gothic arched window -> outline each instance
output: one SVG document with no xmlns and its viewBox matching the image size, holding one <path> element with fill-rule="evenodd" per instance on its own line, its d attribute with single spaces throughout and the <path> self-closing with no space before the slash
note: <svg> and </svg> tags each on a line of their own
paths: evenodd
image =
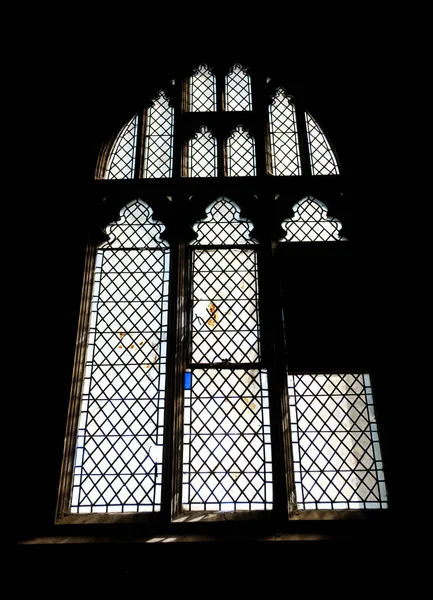
<svg viewBox="0 0 433 600">
<path fill-rule="evenodd" d="M 188 68 L 162 91 L 143 101 L 147 108 L 133 116 L 100 155 L 96 178 L 106 180 L 96 189 L 98 226 L 89 232 L 90 239 L 57 517 L 58 522 L 125 522 L 129 519 L 164 523 L 168 531 L 175 521 L 220 520 L 220 513 L 231 511 L 234 519 L 256 516 L 279 524 L 301 519 L 332 519 L 338 509 L 347 517 L 387 507 L 384 472 L 373 398 L 374 374 L 369 366 L 368 335 L 351 333 L 363 316 L 364 298 L 354 293 L 354 279 L 366 281 L 361 262 L 353 260 L 360 234 L 352 225 L 350 204 L 331 142 L 305 107 L 302 95 L 288 94 L 286 82 L 270 83 L 261 69 L 233 63 Z M 101 243 L 100 228 L 107 234 Z"/>
</svg>

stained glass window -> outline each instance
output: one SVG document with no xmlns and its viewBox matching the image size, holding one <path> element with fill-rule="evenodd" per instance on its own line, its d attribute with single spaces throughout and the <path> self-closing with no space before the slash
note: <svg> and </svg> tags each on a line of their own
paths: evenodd
<svg viewBox="0 0 433 600">
<path fill-rule="evenodd" d="M 108 159 L 105 176 L 106 179 L 130 179 L 134 178 L 137 147 L 137 139 L 138 115 L 134 115 L 130 121 L 125 125 L 119 133 Z"/>
<path fill-rule="evenodd" d="M 257 260 L 254 240 L 249 237 L 252 224 L 240 218 L 238 206 L 222 198 L 208 207 L 206 219 L 194 226 L 198 236 L 191 246 L 192 282 L 191 344 L 189 368 L 185 376 L 183 504 L 187 510 L 264 510 L 272 508 L 272 476 L 267 375 L 260 361 L 260 345 L 258 311 Z"/>
<path fill-rule="evenodd" d="M 251 85 L 251 79 L 249 75 L 241 65 L 235 64 L 226 76 L 225 81 L 225 111 L 248 111 L 252 110 Z"/>
<path fill-rule="evenodd" d="M 301 509 L 370 509 L 387 508 L 387 495 L 370 379 L 369 374 L 294 374 L 288 376 L 288 383 L 297 506 Z"/>
<path fill-rule="evenodd" d="M 173 109 L 170 105 L 169 101 L 164 92 L 161 92 L 150 108 L 147 113 L 145 143 L 145 150 L 143 176 L 146 178 L 164 178 L 172 176 L 173 144 Z"/>
<path fill-rule="evenodd" d="M 287 231 L 283 241 L 295 242 L 340 241 L 346 241 L 346 239 L 339 234 L 342 225 L 338 219 L 327 217 L 327 207 L 321 202 L 310 195 L 293 206 L 294 217 L 286 220 L 282 223 L 282 227 Z"/>
<path fill-rule="evenodd" d="M 290 98 L 281 87 L 279 88 L 269 107 L 270 127 L 271 154 L 272 160 L 272 171 L 274 175 L 301 175 L 299 146 L 295 110 Z"/>
<path fill-rule="evenodd" d="M 254 176 L 256 172 L 255 141 L 248 131 L 244 130 L 242 126 L 238 126 L 227 140 L 227 154 L 228 176 Z"/>
<path fill-rule="evenodd" d="M 211 131 L 205 127 L 201 127 L 200 129 L 189 142 L 189 177 L 217 177 L 217 142 Z"/>
<path fill-rule="evenodd" d="M 168 244 L 159 238 L 164 226 L 152 219 L 149 207 L 139 199 L 122 208 L 118 222 L 108 226 L 109 240 L 101 245 L 97 253 L 88 337 L 88 344 L 74 466 L 72 500 L 70 509 L 72 513 L 143 512 L 160 510 L 166 362 L 169 258 Z"/>
<path fill-rule="evenodd" d="M 206 65 L 202 64 L 194 71 L 193 76 L 189 78 L 190 94 L 190 112 L 211 112 L 216 110 L 216 79 L 210 70 Z"/>
<path fill-rule="evenodd" d="M 330 175 L 339 174 L 338 164 L 335 156 L 325 135 L 319 125 L 307 111 L 305 114 L 308 140 L 311 169 L 313 175 Z"/>
</svg>

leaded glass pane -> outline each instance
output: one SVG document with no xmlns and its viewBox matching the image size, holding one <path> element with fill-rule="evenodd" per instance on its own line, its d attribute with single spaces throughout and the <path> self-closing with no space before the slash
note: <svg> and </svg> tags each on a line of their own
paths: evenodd
<svg viewBox="0 0 433 600">
<path fill-rule="evenodd" d="M 135 162 L 137 147 L 137 139 L 138 115 L 135 115 L 121 130 L 110 153 L 107 163 L 105 175 L 105 179 L 130 179 L 134 178 L 135 172 Z"/>
<path fill-rule="evenodd" d="M 295 242 L 340 241 L 347 241 L 345 237 L 340 237 L 339 232 L 343 226 L 338 219 L 327 217 L 327 206 L 310 196 L 293 205 L 294 217 L 283 221 L 282 227 L 287 231 L 283 241 Z"/>
<path fill-rule="evenodd" d="M 301 175 L 299 146 L 295 110 L 290 97 L 286 95 L 283 89 L 279 88 L 276 95 L 269 107 L 270 125 L 271 150 L 273 174 L 278 176 L 283 175 Z"/>
<path fill-rule="evenodd" d="M 311 171 L 313 175 L 328 175 L 339 174 L 338 164 L 335 156 L 325 135 L 318 124 L 310 114 L 306 111 L 305 115 L 311 167 Z"/>
<path fill-rule="evenodd" d="M 148 111 L 147 116 L 147 120 L 145 146 L 144 170 L 143 174 L 145 178 L 164 178 L 172 176 L 173 144 L 173 108 L 170 106 L 169 101 L 164 92 L 161 92 Z"/>
<path fill-rule="evenodd" d="M 222 198 L 220 198 L 206 209 L 207 214 L 206 218 L 194 225 L 194 229 L 197 233 L 197 239 L 190 244 L 195 245 L 233 245 L 256 244 L 256 241 L 249 236 L 253 228 L 253 224 L 249 221 L 240 217 L 240 208 L 232 202 Z"/>
<path fill-rule="evenodd" d="M 206 65 L 200 65 L 194 72 L 193 76 L 189 79 L 190 89 L 190 112 L 209 112 L 216 111 L 216 78 L 208 68 Z"/>
<path fill-rule="evenodd" d="M 368 374 L 304 374 L 288 376 L 288 384 L 297 506 L 301 509 L 370 509 L 387 508 L 387 495 L 370 379 Z"/>
<path fill-rule="evenodd" d="M 160 510 L 166 364 L 169 259 L 168 244 L 159 238 L 164 226 L 151 219 L 149 207 L 137 199 L 121 210 L 119 222 L 108 226 L 109 241 L 101 245 L 97 253 L 88 338 L 88 345 L 75 459 L 71 508 L 72 513 L 142 512 Z"/>
<path fill-rule="evenodd" d="M 189 177 L 217 177 L 217 142 L 212 133 L 208 131 L 206 127 L 202 127 L 189 142 Z"/>
<path fill-rule="evenodd" d="M 251 79 L 245 69 L 244 70 L 240 64 L 235 64 L 226 77 L 225 96 L 225 111 L 248 111 L 252 110 L 251 90 Z"/>
<path fill-rule="evenodd" d="M 205 250 L 195 249 L 193 253 L 192 278 L 193 311 L 192 318 L 192 363 L 200 363 L 227 362 L 231 363 L 254 362 L 259 359 L 259 341 L 257 295 L 257 275 L 256 252 L 252 249 L 229 248 L 231 249 L 211 249 Z"/>
<path fill-rule="evenodd" d="M 242 126 L 238 126 L 233 134 L 228 138 L 227 143 L 228 176 L 255 176 L 256 172 L 255 157 L 255 143 L 249 132 L 245 131 Z"/>
<path fill-rule="evenodd" d="M 264 510 L 272 508 L 272 471 L 267 380 L 266 373 L 260 370 L 196 369 L 186 377 L 184 425 L 183 478 L 183 504 L 187 510 L 215 510 L 226 511 L 239 509 L 250 510 Z"/>
</svg>

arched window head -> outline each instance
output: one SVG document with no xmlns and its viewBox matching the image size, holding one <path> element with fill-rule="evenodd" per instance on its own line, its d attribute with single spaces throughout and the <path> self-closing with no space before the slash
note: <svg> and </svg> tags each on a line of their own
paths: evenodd
<svg viewBox="0 0 433 600">
<path fill-rule="evenodd" d="M 193 75 L 189 80 L 190 98 L 190 112 L 211 112 L 216 111 L 216 78 L 206 64 L 201 64 L 198 68 L 194 70 Z"/>
<path fill-rule="evenodd" d="M 248 111 L 252 110 L 251 85 L 251 79 L 246 70 L 239 64 L 235 64 L 230 70 L 225 79 L 225 111 Z"/>
<path fill-rule="evenodd" d="M 238 176 L 256 176 L 256 170 L 255 141 L 249 132 L 245 130 L 242 126 L 238 126 L 235 131 L 231 134 L 227 141 L 227 168 L 229 177 Z"/>
<path fill-rule="evenodd" d="M 174 112 L 169 99 L 164 91 L 160 91 L 148 109 L 136 114 L 122 129 L 118 135 L 107 160 L 104 179 L 164 178 L 172 177 L 173 159 L 173 138 Z"/>
<path fill-rule="evenodd" d="M 199 235 L 190 245 L 223 245 L 254 244 L 257 242 L 249 236 L 254 226 L 251 222 L 241 217 L 239 208 L 235 203 L 224 198 L 220 198 L 208 206 L 206 210 L 207 217 L 194 225 L 194 230 Z"/>
<path fill-rule="evenodd" d="M 143 174 L 143 178 L 166 178 L 172 176 L 173 149 L 173 109 L 164 91 L 161 91 L 147 112 L 146 127 L 144 143 L 145 148 L 145 152 Z"/>
<path fill-rule="evenodd" d="M 189 142 L 189 168 L 188 173 L 190 177 L 217 177 L 217 140 L 207 128 L 203 126 L 200 129 Z"/>
<path fill-rule="evenodd" d="M 325 135 L 320 127 L 310 113 L 306 112 L 305 114 L 309 151 L 312 175 L 338 175 L 339 171 L 338 164 L 335 156 Z"/>
<path fill-rule="evenodd" d="M 304 199 L 296 203 L 293 207 L 294 217 L 283 222 L 282 226 L 287 232 L 283 241 L 293 242 L 342 241 L 347 241 L 340 236 L 339 232 L 342 226 L 339 220 L 327 216 L 327 207 L 321 202 L 310 195 Z"/>
<path fill-rule="evenodd" d="M 291 97 L 286 94 L 283 88 L 278 89 L 269 106 L 270 128 L 271 155 L 272 159 L 272 173 L 275 175 L 300 175 L 301 171 L 299 145 L 295 109 L 291 101 Z"/>
<path fill-rule="evenodd" d="M 135 114 L 132 118 L 122 129 L 119 133 L 116 139 L 108 158 L 105 174 L 105 179 L 130 179 L 134 178 L 136 163 L 137 142 L 138 114 Z"/>
<path fill-rule="evenodd" d="M 164 226 L 151 218 L 151 210 L 143 201 L 137 200 L 122 208 L 119 221 L 108 226 L 109 240 L 100 246 L 96 258 L 87 347 L 72 484 L 71 513 L 111 513 L 160 511 L 161 496 L 167 329 L 169 259 L 168 243 L 159 238 Z"/>
<path fill-rule="evenodd" d="M 206 218 L 194 225 L 199 237 L 191 244 L 191 310 L 189 366 L 185 374 L 184 409 L 183 489 L 182 503 L 187 510 L 262 510 L 273 509 L 272 471 L 267 373 L 261 362 L 261 356 L 258 306 L 257 243 L 249 237 L 252 223 L 240 217 L 238 206 L 224 197 L 209 205 Z"/>
</svg>

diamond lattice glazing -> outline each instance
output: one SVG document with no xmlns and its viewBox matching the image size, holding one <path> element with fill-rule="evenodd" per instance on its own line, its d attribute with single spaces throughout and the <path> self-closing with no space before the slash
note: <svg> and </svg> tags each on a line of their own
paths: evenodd
<svg viewBox="0 0 433 600">
<path fill-rule="evenodd" d="M 111 238 L 99 248 L 97 253 L 88 340 L 88 346 L 74 469 L 71 512 L 130 512 L 155 511 L 160 509 L 166 358 L 169 252 L 167 243 L 159 239 L 163 226 L 151 219 L 149 207 L 140 201 L 135 201 L 123 209 L 119 221 L 106 229 Z"/>
<path fill-rule="evenodd" d="M 308 197 L 293 205 L 294 217 L 283 221 L 282 227 L 287 231 L 283 241 L 298 242 L 346 241 L 346 239 L 340 236 L 339 232 L 342 226 L 339 220 L 327 216 L 327 207 L 312 196 Z"/>
<path fill-rule="evenodd" d="M 273 174 L 278 176 L 285 175 L 301 175 L 299 146 L 295 110 L 290 98 L 283 89 L 279 88 L 269 107 L 270 123 L 271 152 L 272 160 Z"/>
<path fill-rule="evenodd" d="M 190 84 L 190 112 L 211 112 L 216 110 L 216 81 L 215 77 L 206 65 L 200 65 L 195 71 L 189 82 Z"/>
<path fill-rule="evenodd" d="M 225 96 L 225 111 L 248 111 L 252 110 L 251 88 L 251 79 L 245 69 L 244 70 L 240 64 L 235 64 L 226 77 Z"/>
<path fill-rule="evenodd" d="M 217 177 L 217 139 L 213 137 L 212 132 L 208 131 L 206 127 L 202 127 L 189 142 L 189 177 Z"/>
<path fill-rule="evenodd" d="M 263 510 L 272 508 L 272 477 L 268 398 L 266 373 L 258 370 L 194 369 L 185 391 L 183 503 L 188 510 L 225 510 L 248 509 Z"/>
<path fill-rule="evenodd" d="M 119 133 L 109 157 L 105 174 L 105 179 L 130 179 L 134 178 L 135 170 L 135 162 L 137 142 L 138 115 L 135 115 L 123 128 Z"/>
<path fill-rule="evenodd" d="M 387 499 L 382 460 L 369 375 L 364 374 L 305 374 L 288 376 L 288 383 L 297 506 L 301 509 L 350 509 L 387 508 Z"/>
<path fill-rule="evenodd" d="M 254 139 L 248 132 L 244 130 L 242 126 L 238 126 L 227 141 L 227 154 L 228 176 L 255 176 L 256 172 L 255 159 L 255 144 Z"/>
<path fill-rule="evenodd" d="M 337 161 L 326 137 L 318 124 L 307 111 L 305 115 L 308 141 L 311 167 L 312 175 L 328 175 L 339 174 L 339 170 Z"/>
<path fill-rule="evenodd" d="M 148 111 L 145 143 L 144 178 L 166 178 L 172 176 L 173 144 L 173 108 L 170 106 L 169 101 L 164 92 L 160 92 L 159 96 L 154 102 Z"/>
</svg>

